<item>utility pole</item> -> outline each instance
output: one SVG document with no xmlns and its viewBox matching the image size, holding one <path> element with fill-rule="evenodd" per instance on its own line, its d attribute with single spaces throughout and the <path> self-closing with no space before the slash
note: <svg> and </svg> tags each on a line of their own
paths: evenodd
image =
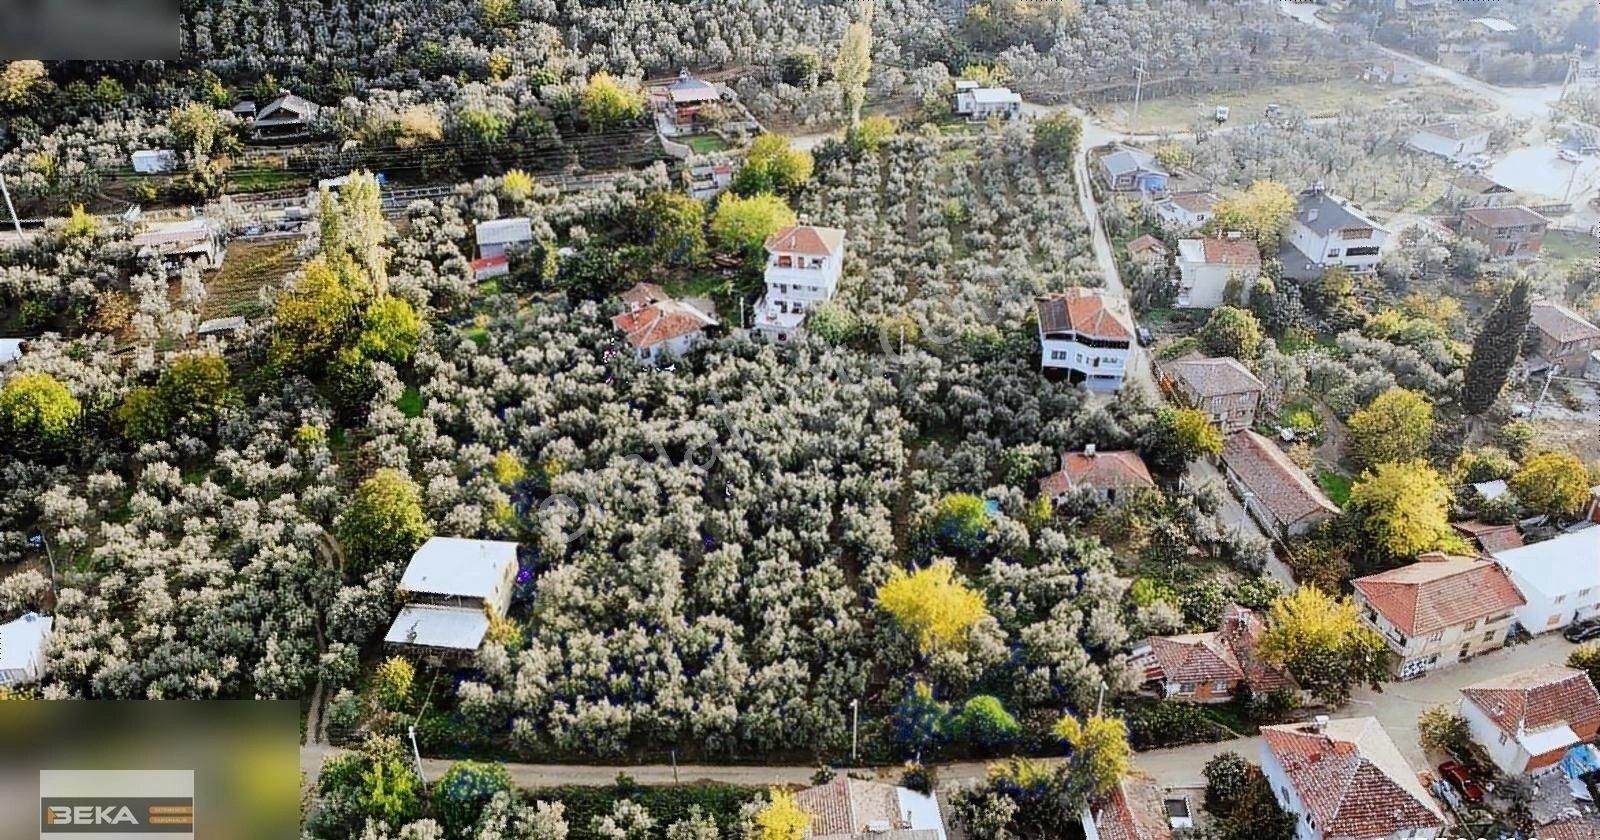
<svg viewBox="0 0 1600 840">
<path fill-rule="evenodd" d="M 1103 701 L 1106 685 L 1103 680 L 1099 686 L 1096 710 L 1095 717 L 1102 717 Z"/>
<path fill-rule="evenodd" d="M 1563 202 L 1569 202 L 1576 176 L 1582 165 L 1576 163 L 1572 165 L 1572 172 L 1569 177 L 1569 181 L 1564 195 Z"/>
<path fill-rule="evenodd" d="M 852 765 L 857 764 L 858 748 L 859 699 L 851 699 L 852 719 L 852 742 L 851 757 Z"/>
<path fill-rule="evenodd" d="M 671 750 L 671 761 L 674 779 L 674 785 L 679 784 L 679 775 L 676 757 L 676 750 L 675 748 Z"/>
<path fill-rule="evenodd" d="M 425 787 L 427 783 L 419 750 L 417 744 L 414 725 L 408 725 L 408 734 L 416 763 L 416 767 L 419 778 Z"/>
<path fill-rule="evenodd" d="M 1135 69 L 1136 85 L 1134 104 L 1132 115 L 1130 121 L 1129 134 L 1136 132 L 1140 102 L 1142 93 L 1142 79 L 1146 72 L 1145 65 L 1145 59 L 1141 56 Z"/>
<path fill-rule="evenodd" d="M 1557 102 L 1564 102 L 1571 86 L 1575 85 L 1579 80 L 1580 76 L 1582 45 L 1576 44 L 1568 60 L 1568 66 L 1559 97 Z"/>
<path fill-rule="evenodd" d="M 20 241 L 23 235 L 18 216 L 6 185 L 4 173 L 0 173 L 0 196 L 3 196 L 8 211 L 12 218 L 14 228 Z"/>
</svg>

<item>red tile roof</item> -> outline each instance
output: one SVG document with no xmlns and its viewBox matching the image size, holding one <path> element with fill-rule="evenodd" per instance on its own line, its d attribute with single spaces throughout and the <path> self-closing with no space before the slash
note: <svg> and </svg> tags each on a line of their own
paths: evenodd
<svg viewBox="0 0 1600 840">
<path fill-rule="evenodd" d="M 1297 688 L 1297 684 L 1288 674 L 1266 664 L 1256 654 L 1256 645 L 1266 627 L 1254 612 L 1234 604 L 1227 604 L 1216 632 L 1148 638 L 1155 667 L 1146 677 L 1174 683 L 1231 682 L 1244 681 L 1254 692 L 1266 692 L 1281 688 Z"/>
<path fill-rule="evenodd" d="M 1481 618 L 1507 612 L 1527 603 L 1503 570 L 1494 563 L 1469 557 L 1455 557 L 1431 552 L 1412 564 L 1352 580 L 1351 584 L 1371 607 L 1407 636 L 1433 633 L 1444 628 L 1474 623 Z"/>
<path fill-rule="evenodd" d="M 1593 337 L 1600 336 L 1600 329 L 1571 310 L 1558 304 L 1542 302 L 1534 304 L 1531 308 L 1531 320 L 1538 330 L 1546 334 L 1551 340 L 1563 343 Z"/>
<path fill-rule="evenodd" d="M 1133 331 L 1120 314 L 1107 305 L 1106 299 L 1099 291 L 1083 288 L 1073 288 L 1057 294 L 1040 298 L 1036 303 L 1041 331 L 1046 333 L 1064 331 L 1073 331 L 1087 336 L 1109 339 L 1132 339 Z"/>
<path fill-rule="evenodd" d="M 1464 211 L 1462 216 L 1485 226 L 1496 227 L 1545 224 L 1549 220 L 1526 207 L 1512 206 L 1510 207 L 1477 208 Z"/>
<path fill-rule="evenodd" d="M 1101 840 L 1170 840 L 1172 834 L 1160 792 L 1151 782 L 1123 777 L 1111 791 L 1094 814 L 1095 827 Z"/>
<path fill-rule="evenodd" d="M 1171 194 L 1170 198 L 1174 204 L 1191 213 L 1203 213 L 1210 212 L 1221 200 L 1213 193 L 1196 191 Z"/>
<path fill-rule="evenodd" d="M 669 298 L 660 287 L 653 284 L 639 283 L 621 296 L 629 310 L 615 315 L 612 320 L 615 327 L 623 332 L 633 347 L 643 349 L 717 325 L 717 321 L 694 307 Z"/>
<path fill-rule="evenodd" d="M 1253 431 L 1245 430 L 1228 435 L 1221 458 L 1226 467 L 1239 477 L 1245 488 L 1282 523 L 1292 525 L 1313 516 L 1327 517 L 1340 514 L 1340 510 L 1278 446 Z"/>
<path fill-rule="evenodd" d="M 1267 628 L 1255 612 L 1235 604 L 1228 604 L 1224 608 L 1219 625 L 1218 635 L 1233 652 L 1243 671 L 1245 681 L 1253 692 L 1262 693 L 1282 688 L 1299 689 L 1298 683 L 1286 672 L 1268 664 L 1257 655 L 1256 646 Z"/>
<path fill-rule="evenodd" d="M 1332 720 L 1320 732 L 1313 726 L 1298 724 L 1261 727 L 1264 744 L 1282 766 L 1300 801 L 1315 821 L 1319 834 L 1330 837 L 1386 837 L 1412 829 L 1442 828 L 1445 821 L 1416 774 L 1375 719 L 1368 717 Z"/>
<path fill-rule="evenodd" d="M 1245 238 L 1229 239 L 1209 238 L 1202 239 L 1206 262 L 1210 264 L 1217 264 L 1259 267 L 1261 263 L 1259 249 L 1255 242 Z"/>
<path fill-rule="evenodd" d="M 880 821 L 886 822 L 893 828 L 904 828 L 908 826 L 900 810 L 897 789 L 892 785 L 855 779 L 848 776 L 839 776 L 829 783 L 801 790 L 795 794 L 796 804 L 813 818 L 809 836 L 853 835 L 862 833 L 868 824 Z"/>
<path fill-rule="evenodd" d="M 800 225 L 795 225 L 781 229 L 770 236 L 765 243 L 766 250 L 774 252 L 794 253 L 812 256 L 828 256 L 842 248 L 846 233 L 843 229 Z"/>
<path fill-rule="evenodd" d="M 1168 249 L 1161 240 L 1149 234 L 1144 234 L 1129 242 L 1126 247 L 1129 254 L 1136 254 L 1146 251 L 1153 250 L 1162 254 L 1168 253 Z"/>
<path fill-rule="evenodd" d="M 1491 554 L 1508 549 L 1519 547 L 1524 544 L 1522 536 L 1515 524 L 1495 525 L 1473 520 L 1452 523 L 1452 528 L 1475 541 L 1483 552 Z"/>
<path fill-rule="evenodd" d="M 1514 735 L 1521 731 L 1534 731 L 1564 724 L 1576 729 L 1600 720 L 1600 696 L 1586 672 L 1552 663 L 1547 663 L 1522 671 L 1493 678 L 1461 689 L 1462 695 L 1481 709 L 1503 731 Z"/>
<path fill-rule="evenodd" d="M 1098 489 L 1123 489 L 1155 486 L 1147 467 L 1138 454 L 1131 451 L 1114 451 L 1091 454 L 1081 453 L 1066 453 L 1061 456 L 1061 470 L 1040 480 L 1040 490 L 1052 498 L 1079 487 Z"/>
</svg>

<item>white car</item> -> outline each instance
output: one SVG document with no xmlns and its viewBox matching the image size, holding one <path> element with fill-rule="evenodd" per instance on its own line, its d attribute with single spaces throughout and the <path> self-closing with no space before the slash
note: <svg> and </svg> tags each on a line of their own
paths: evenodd
<svg viewBox="0 0 1600 840">
<path fill-rule="evenodd" d="M 1230 106 L 1217 106 L 1215 110 L 1215 120 L 1220 123 L 1225 122 L 1229 119 L 1230 111 Z"/>
<path fill-rule="evenodd" d="M 1569 149 L 1562 149 L 1558 154 L 1559 158 L 1564 161 L 1575 164 L 1579 163 L 1583 160 L 1579 154 Z"/>
</svg>

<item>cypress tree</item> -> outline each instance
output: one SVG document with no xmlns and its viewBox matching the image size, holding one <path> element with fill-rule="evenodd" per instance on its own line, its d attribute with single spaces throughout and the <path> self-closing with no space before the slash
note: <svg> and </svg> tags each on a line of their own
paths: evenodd
<svg viewBox="0 0 1600 840">
<path fill-rule="evenodd" d="M 1503 387 L 1511 367 L 1516 360 L 1530 320 L 1529 283 L 1524 279 L 1519 279 L 1508 293 L 1497 302 L 1474 341 L 1471 356 L 1464 375 L 1462 405 L 1466 414 L 1479 415 L 1492 405 Z"/>
</svg>

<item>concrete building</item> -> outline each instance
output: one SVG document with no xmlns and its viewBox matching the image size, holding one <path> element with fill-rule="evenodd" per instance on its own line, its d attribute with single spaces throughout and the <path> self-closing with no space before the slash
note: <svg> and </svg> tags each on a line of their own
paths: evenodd
<svg viewBox="0 0 1600 840">
<path fill-rule="evenodd" d="M 634 357 L 644 363 L 655 364 L 664 358 L 681 358 L 706 339 L 706 330 L 718 326 L 717 320 L 693 305 L 673 299 L 655 284 L 640 283 L 621 295 L 625 310 L 612 318 L 614 326 L 622 332 Z"/>
<path fill-rule="evenodd" d="M 406 602 L 385 637 L 386 646 L 413 650 L 434 661 L 462 662 L 477 652 L 490 626 L 490 615 L 505 616 L 509 611 L 518 572 L 517 543 L 445 537 L 432 537 L 413 555 L 397 588 L 397 594 Z"/>
<path fill-rule="evenodd" d="M 1461 688 L 1460 711 L 1474 740 L 1481 745 L 1499 770 L 1511 776 L 1554 772 L 1567 749 L 1593 740 L 1600 729 L 1600 694 L 1584 671 L 1549 663 L 1514 673 L 1499 676 Z"/>
<path fill-rule="evenodd" d="M 1365 620 L 1384 637 L 1392 655 L 1392 673 L 1406 680 L 1504 646 L 1516 609 L 1527 603 L 1504 571 L 1490 561 L 1433 552 L 1423 554 L 1412 564 L 1351 580 L 1354 598 Z"/>
<path fill-rule="evenodd" d="M 1151 204 L 1157 217 L 1167 226 L 1174 229 L 1184 231 L 1195 229 L 1203 225 L 1214 216 L 1215 208 L 1221 201 L 1214 193 L 1201 191 L 1173 192 Z"/>
<path fill-rule="evenodd" d="M 1283 809 L 1296 817 L 1296 840 L 1428 840 L 1439 836 L 1447 821 L 1416 773 L 1375 718 L 1361 717 L 1261 727 L 1261 768 Z"/>
<path fill-rule="evenodd" d="M 30 612 L 0 626 L 0 686 L 16 685 L 38 681 L 47 671 L 46 654 L 53 625 L 53 618 Z"/>
<path fill-rule="evenodd" d="M 1178 243 L 1178 266 L 1180 277 L 1176 306 L 1181 308 L 1212 309 L 1225 304 L 1239 306 L 1246 305 L 1249 290 L 1259 276 L 1261 265 L 1259 250 L 1254 242 L 1235 233 L 1231 233 L 1225 238 L 1180 239 Z M 1230 282 L 1237 279 L 1242 297 L 1238 300 L 1226 300 L 1226 290 Z"/>
<path fill-rule="evenodd" d="M 1022 97 L 1008 88 L 1002 87 L 981 87 L 977 82 L 970 80 L 958 80 L 955 84 L 953 111 L 958 115 L 964 116 L 971 120 L 985 120 L 992 117 L 1008 120 L 1021 119 Z"/>
<path fill-rule="evenodd" d="M 1160 382 L 1185 404 L 1202 412 L 1226 435 L 1252 427 L 1266 386 L 1238 360 L 1230 357 L 1208 358 L 1193 354 L 1160 366 Z"/>
<path fill-rule="evenodd" d="M 1390 234 L 1358 208 L 1319 187 L 1314 187 L 1300 193 L 1290 227 L 1286 250 L 1283 256 L 1284 272 L 1290 276 L 1318 276 L 1329 266 L 1341 266 L 1353 273 L 1366 273 L 1376 270 L 1381 248 Z"/>
<path fill-rule="evenodd" d="M 1134 330 L 1131 324 L 1111 307 L 1105 297 L 1097 291 L 1081 288 L 1073 288 L 1058 294 L 1041 298 L 1036 303 L 1041 347 L 1041 366 L 1046 369 L 1064 370 L 1072 382 L 1083 384 L 1089 390 L 1105 392 L 1114 391 L 1122 385 L 1128 361 L 1133 351 Z"/>
<path fill-rule="evenodd" d="M 781 229 L 767 239 L 765 246 L 768 255 L 764 275 L 766 292 L 755 306 L 753 326 L 758 335 L 784 343 L 798 334 L 807 315 L 815 307 L 831 299 L 837 290 L 844 262 L 846 230 L 800 224 Z"/>
<path fill-rule="evenodd" d="M 1486 245 L 1491 259 L 1533 259 L 1540 252 L 1549 223 L 1544 217 L 1525 207 L 1517 206 L 1471 208 L 1463 211 L 1461 221 L 1461 235 Z"/>
<path fill-rule="evenodd" d="M 1076 491 L 1085 491 L 1101 502 L 1114 504 L 1140 489 L 1154 489 L 1155 485 L 1145 464 L 1138 454 L 1131 451 L 1098 452 L 1092 443 L 1080 453 L 1062 453 L 1060 470 L 1039 480 L 1040 492 L 1053 501 L 1058 501 Z"/>
<path fill-rule="evenodd" d="M 1541 302 L 1531 305 L 1529 330 L 1537 345 L 1537 355 L 1550 364 L 1559 366 L 1564 373 L 1570 376 L 1579 375 L 1587 366 L 1590 355 L 1600 348 L 1600 329 L 1567 307 L 1555 303 Z"/>
<path fill-rule="evenodd" d="M 1560 629 L 1574 621 L 1594 617 L 1600 610 L 1600 554 L 1600 528 L 1588 528 L 1564 534 L 1548 540 L 1493 553 L 1494 560 L 1506 573 L 1526 602 L 1516 610 L 1516 622 L 1529 633 L 1537 634 Z"/>
</svg>

